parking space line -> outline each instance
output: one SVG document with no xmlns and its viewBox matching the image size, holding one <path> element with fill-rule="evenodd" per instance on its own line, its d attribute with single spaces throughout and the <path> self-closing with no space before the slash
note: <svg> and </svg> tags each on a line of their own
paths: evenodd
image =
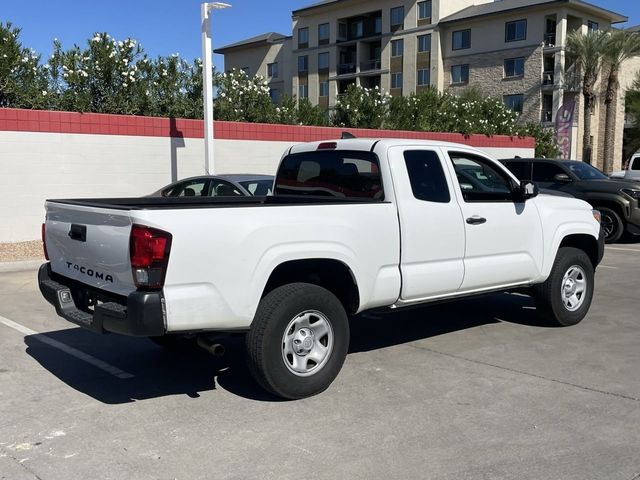
<svg viewBox="0 0 640 480">
<path fill-rule="evenodd" d="M 618 267 L 603 265 L 598 265 L 598 268 L 613 269 L 618 269 Z"/>
<path fill-rule="evenodd" d="M 124 371 L 92 356 L 49 337 L 2 316 L 0 316 L 0 323 L 25 335 L 31 336 L 42 343 L 57 349 L 87 363 L 116 377 L 122 379 L 134 378 L 134 375 Z"/>
<path fill-rule="evenodd" d="M 615 247 L 607 247 L 606 250 L 624 251 L 631 252 L 635 252 L 640 253 L 640 249 L 623 248 Z"/>
</svg>

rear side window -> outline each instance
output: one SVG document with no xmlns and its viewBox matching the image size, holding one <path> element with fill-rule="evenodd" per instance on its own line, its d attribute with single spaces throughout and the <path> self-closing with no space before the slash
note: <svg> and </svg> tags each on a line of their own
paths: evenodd
<svg viewBox="0 0 640 480">
<path fill-rule="evenodd" d="M 640 170 L 640 157 L 635 157 L 632 162 L 631 170 L 638 171 L 636 170 Z"/>
<path fill-rule="evenodd" d="M 410 150 L 404 152 L 404 158 L 410 181 L 413 194 L 416 199 L 432 202 L 446 203 L 450 202 L 450 195 L 448 186 L 441 162 L 436 152 L 424 150 Z"/>
<path fill-rule="evenodd" d="M 304 152 L 288 155 L 283 160 L 276 179 L 275 195 L 294 195 L 327 196 L 350 199 L 371 199 L 380 200 L 384 199 L 378 159 L 374 153 L 365 151 L 332 150 L 328 151 L 320 151 Z"/>
<path fill-rule="evenodd" d="M 531 164 L 528 162 L 510 161 L 506 161 L 505 165 L 518 179 L 523 180 L 531 180 L 532 177 L 531 172 Z"/>
</svg>

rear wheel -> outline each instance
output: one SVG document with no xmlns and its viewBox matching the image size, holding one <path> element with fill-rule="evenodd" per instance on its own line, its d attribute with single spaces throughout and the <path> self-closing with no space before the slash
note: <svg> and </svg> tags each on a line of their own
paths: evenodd
<svg viewBox="0 0 640 480">
<path fill-rule="evenodd" d="M 624 223 L 619 214 L 612 209 L 605 207 L 595 207 L 601 212 L 601 225 L 605 238 L 605 243 L 614 243 L 620 239 L 624 232 Z"/>
<path fill-rule="evenodd" d="M 246 340 L 248 366 L 256 381 L 264 388 L 275 395 L 288 399 L 297 399 L 312 396 L 325 390 L 337 376 L 346 357 L 349 343 L 349 327 L 347 315 L 340 301 L 329 291 L 319 286 L 303 283 L 294 283 L 277 288 L 264 297 L 260 303 Z"/>
<path fill-rule="evenodd" d="M 543 283 L 535 287 L 534 294 L 536 301 L 536 306 L 542 318 L 557 326 L 570 326 L 579 323 L 586 315 L 590 307 L 594 290 L 594 271 L 590 260 L 584 251 L 570 247 L 564 247 L 559 249 L 549 278 Z"/>
</svg>

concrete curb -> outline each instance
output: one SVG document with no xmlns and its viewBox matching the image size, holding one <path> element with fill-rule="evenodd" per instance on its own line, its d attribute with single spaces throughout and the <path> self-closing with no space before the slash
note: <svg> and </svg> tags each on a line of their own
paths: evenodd
<svg viewBox="0 0 640 480">
<path fill-rule="evenodd" d="M 0 262 L 0 273 L 18 272 L 21 271 L 36 270 L 46 261 L 43 259 L 33 259 L 29 260 L 6 262 Z"/>
</svg>

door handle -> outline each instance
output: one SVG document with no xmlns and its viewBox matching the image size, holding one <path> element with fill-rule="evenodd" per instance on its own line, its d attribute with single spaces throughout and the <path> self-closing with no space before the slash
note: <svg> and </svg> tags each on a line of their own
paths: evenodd
<svg viewBox="0 0 640 480">
<path fill-rule="evenodd" d="M 486 223 L 487 219 L 476 215 L 473 216 L 466 219 L 466 223 L 472 225 L 477 225 Z"/>
</svg>

